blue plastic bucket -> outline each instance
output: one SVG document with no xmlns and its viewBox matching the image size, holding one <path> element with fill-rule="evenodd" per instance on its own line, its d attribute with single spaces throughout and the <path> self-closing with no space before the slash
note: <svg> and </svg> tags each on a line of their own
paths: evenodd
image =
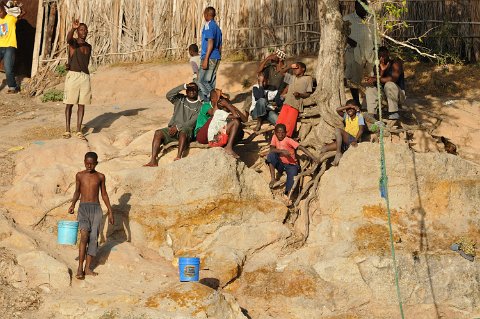
<svg viewBox="0 0 480 319">
<path fill-rule="evenodd" d="M 179 267 L 180 281 L 183 282 L 192 282 L 199 281 L 199 276 L 200 258 L 179 257 Z"/>
<path fill-rule="evenodd" d="M 75 245 L 77 241 L 78 225 L 78 221 L 59 221 L 58 224 L 58 232 L 57 241 L 59 244 L 68 245 Z"/>
</svg>

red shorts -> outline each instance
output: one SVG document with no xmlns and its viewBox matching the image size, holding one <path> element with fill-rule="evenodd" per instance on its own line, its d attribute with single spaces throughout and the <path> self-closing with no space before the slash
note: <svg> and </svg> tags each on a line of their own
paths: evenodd
<svg viewBox="0 0 480 319">
<path fill-rule="evenodd" d="M 228 140 L 229 136 L 225 133 L 218 133 L 213 141 L 211 141 L 208 143 L 209 147 L 221 147 L 225 146 L 228 142 Z"/>
<path fill-rule="evenodd" d="M 208 144 L 208 129 L 212 118 L 210 118 L 198 131 L 196 137 L 197 142 L 201 143 L 202 144 Z"/>
</svg>

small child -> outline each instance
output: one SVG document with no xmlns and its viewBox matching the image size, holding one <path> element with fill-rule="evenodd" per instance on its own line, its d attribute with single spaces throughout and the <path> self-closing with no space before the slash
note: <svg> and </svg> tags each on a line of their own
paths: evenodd
<svg viewBox="0 0 480 319">
<path fill-rule="evenodd" d="M 321 149 L 320 154 L 330 151 L 336 150 L 337 153 L 331 165 L 337 166 L 342 156 L 342 152 L 344 152 L 348 149 L 350 145 L 356 147 L 358 142 L 359 142 L 364 131 L 365 123 L 358 104 L 353 98 L 347 101 L 345 106 L 337 108 L 337 112 L 343 119 L 345 127 L 344 129 L 337 128 L 335 132 L 335 141 L 325 146 Z"/>
<path fill-rule="evenodd" d="M 86 24 L 80 23 L 78 19 L 74 19 L 72 26 L 67 35 L 68 51 L 68 71 L 65 82 L 64 103 L 66 106 L 65 114 L 66 118 L 66 130 L 62 138 L 71 138 L 70 123 L 74 103 L 78 105 L 77 120 L 77 131 L 76 135 L 79 139 L 86 140 L 81 130 L 84 113 L 85 105 L 91 103 L 91 88 L 89 71 L 88 67 L 91 55 L 92 47 L 85 41 L 88 34 L 88 28 Z M 78 38 L 73 38 L 76 30 Z"/>
<path fill-rule="evenodd" d="M 193 81 L 197 80 L 200 63 L 200 59 L 199 50 L 197 44 L 191 44 L 188 48 L 189 53 L 190 57 L 190 63 L 192 68 L 193 74 Z"/>
<path fill-rule="evenodd" d="M 98 274 L 91 269 L 92 258 L 96 256 L 98 243 L 98 237 L 102 220 L 103 213 L 99 201 L 99 191 L 101 191 L 102 198 L 107 208 L 108 219 L 110 224 L 114 225 L 114 219 L 105 184 L 105 176 L 94 169 L 98 163 L 98 157 L 96 153 L 92 152 L 86 152 L 84 159 L 84 163 L 86 170 L 76 173 L 76 188 L 73 196 L 72 203 L 68 211 L 69 214 L 73 214 L 76 203 L 80 197 L 80 202 L 77 219 L 79 223 L 80 236 L 79 255 L 79 263 L 76 276 L 77 279 L 84 279 L 86 275 L 96 276 Z M 82 266 L 86 258 L 85 268 Z"/>
<path fill-rule="evenodd" d="M 295 150 L 298 149 L 305 153 L 310 158 L 316 162 L 319 160 L 304 147 L 294 140 L 286 136 L 287 134 L 287 129 L 285 124 L 276 124 L 270 147 L 270 152 L 267 157 L 266 161 L 269 167 L 271 178 L 269 185 L 272 189 L 276 181 L 275 174 L 275 170 L 276 168 L 281 175 L 286 170 L 287 177 L 286 186 L 283 199 L 286 201 L 287 205 L 291 205 L 288 196 L 294 184 L 294 177 L 298 174 L 299 166 L 296 157 Z"/>
</svg>

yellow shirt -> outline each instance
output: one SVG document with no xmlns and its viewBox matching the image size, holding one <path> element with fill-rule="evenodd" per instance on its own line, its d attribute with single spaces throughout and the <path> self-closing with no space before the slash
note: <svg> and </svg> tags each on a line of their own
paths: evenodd
<svg viewBox="0 0 480 319">
<path fill-rule="evenodd" d="M 356 138 L 360 128 L 359 126 L 361 125 L 365 125 L 364 119 L 362 115 L 358 112 L 356 115 L 353 119 L 345 113 L 344 115 L 345 127 L 345 132 Z"/>
<path fill-rule="evenodd" d="M 0 18 L 0 47 L 12 47 L 17 48 L 16 30 L 16 26 L 17 18 L 11 15 L 7 14 L 4 19 Z"/>
</svg>

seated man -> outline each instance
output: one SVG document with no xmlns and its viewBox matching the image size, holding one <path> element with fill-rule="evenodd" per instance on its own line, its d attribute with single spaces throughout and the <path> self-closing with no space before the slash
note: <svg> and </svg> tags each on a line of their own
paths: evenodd
<svg viewBox="0 0 480 319">
<path fill-rule="evenodd" d="M 337 152 L 332 165 L 336 166 L 338 165 L 343 152 L 347 150 L 350 145 L 356 147 L 358 142 L 359 142 L 364 131 L 365 123 L 364 119 L 360 112 L 360 108 L 355 100 L 353 99 L 347 101 L 345 106 L 337 108 L 337 113 L 343 117 L 345 128 L 343 129 L 337 128 L 335 131 L 335 141 L 323 147 L 320 152 L 320 159 L 324 153 L 335 150 Z"/>
<path fill-rule="evenodd" d="M 399 119 L 398 109 L 398 105 L 404 103 L 405 99 L 405 83 L 403 67 L 403 62 L 398 59 L 391 60 L 389 56 L 389 50 L 383 46 L 379 48 L 379 58 L 380 62 L 379 67 L 382 98 L 386 98 L 388 105 L 388 119 L 394 120 Z M 366 79 L 367 84 L 372 85 L 366 89 L 367 112 L 372 115 L 376 114 L 377 102 L 378 104 L 377 97 L 376 77 L 370 77 Z"/>
<path fill-rule="evenodd" d="M 152 153 L 150 162 L 143 166 L 158 166 L 158 161 L 157 157 L 159 153 L 161 144 L 166 145 L 172 142 L 179 141 L 177 157 L 173 160 L 180 160 L 187 144 L 193 136 L 193 131 L 202 103 L 198 98 L 198 86 L 194 82 L 187 84 L 183 84 L 171 90 L 166 94 L 166 98 L 174 105 L 174 113 L 167 127 L 155 131 L 155 134 L 152 143 Z M 186 96 L 179 92 L 185 89 L 186 91 Z"/>
<path fill-rule="evenodd" d="M 240 158 L 233 150 L 234 143 L 242 139 L 244 133 L 240 125 L 248 120 L 246 115 L 228 102 L 225 98 L 221 98 L 217 103 L 217 108 L 214 113 L 208 128 L 208 139 L 210 147 L 225 147 L 225 152 L 235 158 Z"/>
<path fill-rule="evenodd" d="M 258 83 L 253 86 L 252 91 L 252 103 L 249 110 L 252 119 L 257 120 L 257 124 L 255 130 L 256 132 L 260 130 L 264 118 L 272 124 L 275 125 L 278 117 L 277 106 L 274 106 L 272 102 L 277 94 L 277 90 L 273 91 L 267 90 L 267 81 L 261 72 L 258 76 Z"/>
<path fill-rule="evenodd" d="M 257 74 L 262 74 L 268 84 L 266 85 L 265 89 L 272 91 L 277 91 L 277 93 L 273 99 L 279 109 L 282 107 L 283 101 L 281 94 L 285 88 L 286 84 L 284 80 L 285 73 L 289 70 L 289 66 L 286 66 L 285 63 L 286 54 L 277 48 L 276 52 L 271 54 L 261 61 L 257 69 Z"/>
</svg>

